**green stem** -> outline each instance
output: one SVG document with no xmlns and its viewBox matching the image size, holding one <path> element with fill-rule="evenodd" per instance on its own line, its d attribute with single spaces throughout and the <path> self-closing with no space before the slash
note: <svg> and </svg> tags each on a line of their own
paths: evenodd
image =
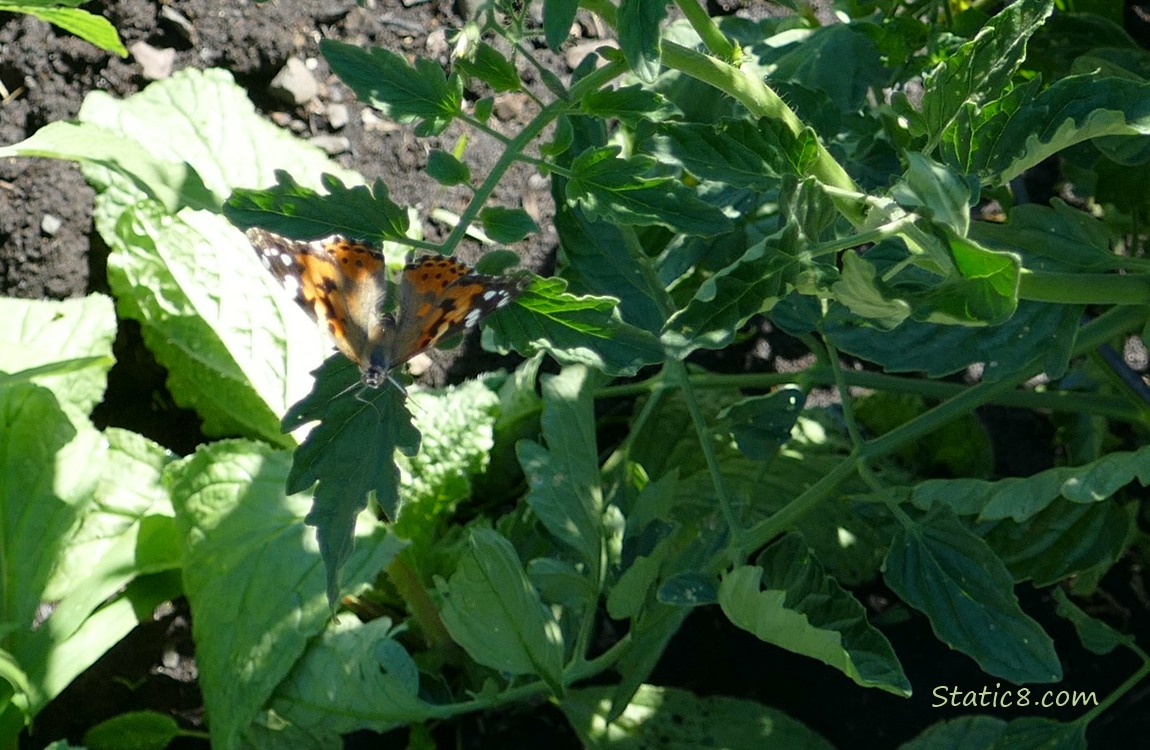
<svg viewBox="0 0 1150 750">
<path fill-rule="evenodd" d="M 1142 305 L 1150 304 L 1150 275 L 1137 275 L 1062 273 L 1024 271 L 1020 279 L 1019 297 L 1023 299 L 1068 304 L 1109 304 Z"/>
<path fill-rule="evenodd" d="M 688 21 L 711 53 L 724 61 L 731 62 L 736 58 L 737 50 L 723 34 L 698 0 L 675 0 L 676 6 L 681 10 Z"/>
</svg>

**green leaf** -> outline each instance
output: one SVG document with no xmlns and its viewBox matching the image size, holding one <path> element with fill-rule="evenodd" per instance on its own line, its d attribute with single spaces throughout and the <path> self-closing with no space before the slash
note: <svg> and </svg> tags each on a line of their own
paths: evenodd
<svg viewBox="0 0 1150 750">
<path fill-rule="evenodd" d="M 779 177 L 783 174 L 804 174 L 810 171 L 817 153 L 818 143 L 815 134 L 806 129 L 797 136 L 779 121 L 769 118 L 754 121 L 743 118 L 727 118 L 714 123 L 665 123 L 649 141 L 652 154 L 662 162 L 676 164 L 701 179 L 712 180 L 734 187 L 744 187 L 760 191 L 777 190 Z"/>
<path fill-rule="evenodd" d="M 92 750 L 164 750 L 181 732 L 178 723 L 170 716 L 154 711 L 129 711 L 101 722 L 85 732 L 83 739 L 85 745 Z"/>
<path fill-rule="evenodd" d="M 545 37 L 548 47 L 555 51 L 559 51 L 561 45 L 569 37 L 579 5 L 578 0 L 543 0 L 543 25 Z"/>
<path fill-rule="evenodd" d="M 981 539 L 971 533 L 945 508 L 936 508 L 914 526 L 902 527 L 896 532 L 884 565 L 884 578 L 893 591 L 911 606 L 926 614 L 937 637 L 952 647 L 974 658 L 986 673 L 1020 684 L 1032 682 L 1056 682 L 1061 679 L 1062 671 L 1052 641 L 1039 624 L 1022 611 L 1013 592 L 1013 578 L 1003 563 Z M 997 635 L 992 639 L 984 637 L 989 631 Z"/>
<path fill-rule="evenodd" d="M 475 48 L 473 58 L 462 57 L 455 60 L 454 67 L 470 77 L 476 78 L 486 83 L 496 92 L 519 91 L 522 85 L 514 65 L 496 49 L 482 40 Z"/>
<path fill-rule="evenodd" d="M 550 533 L 578 553 L 582 563 L 594 570 L 600 566 L 600 552 L 603 540 L 603 501 L 599 480 L 598 454 L 589 373 L 583 367 L 567 367 L 559 376 L 542 376 L 543 398 L 542 433 L 548 448 L 529 440 L 522 440 L 517 445 L 517 452 L 530 488 L 526 501 Z"/>
<path fill-rule="evenodd" d="M 824 93 L 828 100 L 827 107 L 843 113 L 856 112 L 862 107 L 869 92 L 888 84 L 886 76 L 887 67 L 874 40 L 879 31 L 878 27 L 855 17 L 851 23 L 832 24 L 813 29 L 800 43 L 784 46 L 782 54 L 770 60 L 772 85 L 776 82 L 792 82 L 810 90 Z M 911 34 L 909 25 L 902 33 Z"/>
<path fill-rule="evenodd" d="M 479 218 L 483 225 L 484 231 L 493 241 L 504 244 L 512 244 L 520 241 L 529 235 L 540 231 L 538 226 L 528 213 L 522 209 L 513 209 L 497 206 L 488 206 L 480 210 Z"/>
<path fill-rule="evenodd" d="M 782 294 L 784 283 L 782 269 L 791 264 L 791 259 L 779 253 L 765 241 L 757 243 L 746 251 L 738 260 L 705 280 L 687 305 L 672 316 L 661 339 L 681 358 L 697 348 L 720 349 L 731 343 L 739 329 L 753 316 L 770 309 Z"/>
<path fill-rule="evenodd" d="M 283 445 L 292 445 L 292 439 L 280 432 L 278 414 L 306 388 L 306 368 L 317 360 L 323 349 L 317 329 L 271 279 L 244 238 L 217 215 L 187 212 L 174 221 L 152 204 L 142 204 L 129 211 L 108 240 L 112 250 L 108 265 L 109 284 L 118 296 L 121 315 L 140 321 L 145 342 L 168 371 L 168 387 L 179 405 L 196 410 L 204 420 L 203 429 L 209 435 L 250 435 Z M 284 338 L 289 327 L 293 338 Z"/>
<path fill-rule="evenodd" d="M 572 690 L 559 704 L 577 732 L 583 745 L 591 750 L 607 749 L 628 750 L 664 745 L 698 748 L 723 748 L 727 750 L 759 750 L 770 747 L 804 750 L 830 750 L 833 746 L 808 727 L 778 710 L 753 701 L 719 696 L 699 697 L 683 689 L 643 685 L 618 717 L 611 718 L 605 710 L 611 687 L 589 687 Z"/>
<path fill-rule="evenodd" d="M 805 402 L 802 392 L 795 387 L 785 387 L 765 396 L 749 397 L 722 409 L 717 416 L 728 426 L 741 452 L 751 460 L 766 461 L 773 457 L 783 443 L 787 441 Z"/>
<path fill-rule="evenodd" d="M 1131 638 L 1118 632 L 1102 621 L 1090 616 L 1069 599 L 1065 591 L 1056 587 L 1052 593 L 1058 605 L 1057 610 L 1059 615 L 1070 621 L 1084 647 L 1092 653 L 1105 656 L 1119 646 L 1128 646 L 1132 644 Z"/>
<path fill-rule="evenodd" d="M 661 0 L 621 0 L 618 11 L 616 28 L 618 32 L 620 46 L 627 62 L 633 73 L 642 81 L 649 84 L 654 81 L 660 70 L 660 53 L 659 46 L 661 35 L 660 25 L 666 15 L 666 3 Z"/>
<path fill-rule="evenodd" d="M 114 26 L 104 18 L 75 7 L 46 7 L 31 2 L 11 3 L 0 3 L 0 12 L 25 13 L 53 24 L 104 50 L 114 53 L 123 58 L 127 57 L 127 52 Z M 55 6 L 68 5 L 63 2 L 57 2 Z"/>
<path fill-rule="evenodd" d="M 906 154 L 908 170 L 891 189 L 890 194 L 898 203 L 948 227 L 961 238 L 966 236 L 970 223 L 971 187 L 951 170 L 931 160 L 922 153 L 910 152 Z"/>
<path fill-rule="evenodd" d="M 241 228 L 259 226 L 285 236 L 313 239 L 335 234 L 380 243 L 390 240 L 406 240 L 410 229 L 409 213 L 391 200 L 387 186 L 380 179 L 370 188 L 359 184 L 347 189 L 337 177 L 325 174 L 322 179 L 328 195 L 322 195 L 309 188 L 298 185 L 292 176 L 282 171 L 276 171 L 276 186 L 259 190 L 239 189 L 233 192 L 223 210 L 225 217 Z"/>
<path fill-rule="evenodd" d="M 867 622 L 864 607 L 836 583 L 812 557 L 801 537 L 790 535 L 768 546 L 760 557 L 758 566 L 739 566 L 723 577 L 719 591 L 719 604 L 732 623 L 765 641 L 818 660 L 842 672 L 861 687 L 876 687 L 903 697 L 911 695 L 911 687 L 887 639 Z"/>
<path fill-rule="evenodd" d="M 566 286 L 562 279 L 534 279 L 517 299 L 515 304 L 495 313 L 488 322 L 496 347 L 512 347 L 523 353 L 545 351 L 563 365 L 584 364 L 612 375 L 632 375 L 645 365 L 661 361 L 664 354 L 658 340 L 652 334 L 624 323 L 615 314 L 616 300 L 606 297 L 577 296 L 563 292 Z"/>
<path fill-rule="evenodd" d="M 560 262 L 563 276 L 577 293 L 606 295 L 618 298 L 620 315 L 624 321 L 652 333 L 660 331 L 667 320 L 667 310 L 670 304 L 667 292 L 644 255 L 633 230 L 606 222 L 591 220 L 579 209 L 559 200 L 554 218 L 561 245 Z M 555 190 L 560 190 L 561 177 L 556 177 Z"/>
<path fill-rule="evenodd" d="M 195 208 L 211 208 L 218 205 L 220 199 L 211 193 L 194 167 L 187 162 L 174 158 L 169 160 L 147 149 L 115 129 L 90 123 L 55 121 L 46 125 L 21 142 L 0 148 L 0 157 L 41 157 L 69 160 L 102 167 L 110 173 L 118 175 L 136 194 L 159 202 L 168 210 L 173 212 L 185 205 Z"/>
<path fill-rule="evenodd" d="M 447 186 L 459 185 L 468 183 L 471 179 L 470 168 L 454 156 L 442 150 L 434 149 L 429 153 L 426 169 L 427 174 L 438 183 Z"/>
<path fill-rule="evenodd" d="M 48 301 L 0 298 L 0 319 L 6 322 L 0 332 L 0 372 L 18 375 L 21 381 L 32 382 L 50 389 L 61 405 L 76 415 L 87 415 L 103 398 L 107 374 L 113 363 L 112 346 L 117 330 L 112 300 L 100 294 L 93 294 L 85 298 L 60 301 Z M 37 368 L 69 360 L 82 360 L 88 363 L 76 369 L 54 372 L 50 369 L 40 374 Z M 0 380 L 0 386 L 11 384 L 12 380 Z"/>
<path fill-rule="evenodd" d="M 995 742 L 1003 736 L 1008 723 L 1001 719 L 989 716 L 972 715 L 936 722 L 911 740 L 899 746 L 899 750 L 958 750 L 975 747 L 990 748 L 995 746 Z"/>
<path fill-rule="evenodd" d="M 379 109 L 388 116 L 400 122 L 422 121 L 417 130 L 417 135 L 433 135 L 439 133 L 462 112 L 462 80 L 456 76 L 447 78 L 438 64 L 430 59 L 419 57 L 412 66 L 403 56 L 378 47 L 367 49 L 325 38 L 320 45 L 321 51 L 336 75 L 355 92 L 358 99 Z"/>
<path fill-rule="evenodd" d="M 563 636 L 551 611 L 542 601 L 525 573 L 515 550 L 506 539 L 490 529 L 476 528 L 469 533 L 467 549 L 449 580 L 436 588 L 443 600 L 440 612 L 444 623 L 452 637 L 475 661 L 499 671 L 516 675 L 533 674 L 544 680 L 556 695 L 562 694 Z"/>
<path fill-rule="evenodd" d="M 1087 212 L 1071 207 L 1061 200 L 1053 198 L 1050 206 L 1027 204 L 1014 207 L 1009 214 L 1009 221 L 1005 223 L 977 222 L 971 226 L 971 236 L 985 246 L 1019 252 L 1023 255 L 1026 269 L 1039 271 L 1066 272 L 1101 272 L 1124 269 L 1129 260 L 1114 253 L 1110 246 L 1110 235 L 1104 223 Z"/>
<path fill-rule="evenodd" d="M 616 88 L 594 89 L 586 93 L 580 103 L 581 111 L 588 116 L 607 119 L 615 118 L 633 128 L 644 121 L 659 122 L 683 116 L 681 110 L 658 92 L 638 85 Z"/>
<path fill-rule="evenodd" d="M 419 667 L 396 637 L 400 631 L 387 617 L 363 623 L 351 618 L 346 623 L 333 621 L 303 656 L 273 696 L 271 707 L 279 715 L 291 721 L 295 727 L 317 734 L 347 734 L 363 730 L 385 732 L 397 727 L 429 719 L 439 714 L 437 707 L 420 697 Z M 349 706 L 357 706 L 355 712 L 347 711 Z"/>
<path fill-rule="evenodd" d="M 310 499 L 306 494 L 284 498 L 290 455 L 261 443 L 218 441 L 200 448 L 195 454 L 168 467 L 165 476 L 172 498 L 183 544 L 185 590 L 193 611 L 198 670 L 207 710 L 211 717 L 212 746 L 226 750 L 239 747 L 239 737 L 331 617 L 325 594 L 325 579 L 315 538 L 301 521 Z M 345 579 L 352 585 L 372 579 L 397 553 L 402 543 L 374 524 L 365 541 L 345 565 Z"/>
<path fill-rule="evenodd" d="M 305 522 L 315 527 L 328 577 L 327 594 L 333 607 L 340 597 L 340 572 L 351 557 L 357 516 L 365 509 L 371 492 L 386 517 L 394 520 L 399 512 L 399 468 L 394 457 L 397 449 L 411 456 L 419 449 L 420 435 L 406 406 L 404 393 L 390 380 L 374 391 L 360 385 L 356 366 L 341 355 L 330 357 L 317 372 L 314 390 L 283 417 L 284 429 L 290 431 L 312 421 L 319 421 L 295 453 L 286 486 L 288 493 L 299 493 L 314 487 L 314 502 Z"/>
<path fill-rule="evenodd" d="M 944 504 L 963 514 L 977 513 L 980 521 L 1010 518 L 1017 522 L 1025 521 L 1043 510 L 1059 497 L 1081 504 L 1094 504 L 1107 499 L 1136 479 L 1143 488 L 1150 483 L 1150 446 L 1145 446 L 1135 451 L 1116 451 L 1088 464 L 1075 467 L 1056 467 L 1024 478 L 1012 477 L 994 482 L 972 479 L 928 480 L 915 487 L 911 497 L 916 506 L 925 509 Z"/>
<path fill-rule="evenodd" d="M 619 147 L 610 146 L 587 150 L 575 158 L 571 166 L 571 176 L 567 184 L 566 199 L 581 206 L 592 219 L 598 218 L 626 225 L 660 225 L 677 232 L 705 236 L 713 236 L 729 230 L 731 223 L 721 210 L 700 200 L 695 191 L 677 180 L 666 177 L 647 177 L 657 164 L 653 158 L 639 155 L 626 159 L 618 158 Z"/>
<path fill-rule="evenodd" d="M 1025 57 L 1026 42 L 1052 12 L 1052 2 L 1048 0 L 1021 0 L 1006 8 L 989 20 L 975 38 L 950 55 L 924 78 L 924 91 L 920 106 L 928 134 L 940 134 L 953 122 L 962 108 L 968 104 L 979 106 L 989 101 L 991 96 L 1008 89 L 1010 81 Z"/>
</svg>

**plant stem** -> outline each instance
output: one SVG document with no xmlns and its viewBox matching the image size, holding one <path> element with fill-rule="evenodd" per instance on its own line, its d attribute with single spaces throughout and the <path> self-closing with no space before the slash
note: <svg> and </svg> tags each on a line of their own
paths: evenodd
<svg viewBox="0 0 1150 750">
<path fill-rule="evenodd" d="M 1023 299 L 1068 304 L 1110 304 L 1143 305 L 1150 304 L 1150 277 L 1142 274 L 1119 275 L 1115 274 L 1056 273 L 1048 272 L 1024 271 L 1020 279 L 1019 297 Z"/>
<path fill-rule="evenodd" d="M 710 52 L 726 62 L 733 62 L 738 51 L 723 34 L 698 0 L 675 0 L 676 6 L 681 10 L 688 21 L 699 36 Z"/>
</svg>

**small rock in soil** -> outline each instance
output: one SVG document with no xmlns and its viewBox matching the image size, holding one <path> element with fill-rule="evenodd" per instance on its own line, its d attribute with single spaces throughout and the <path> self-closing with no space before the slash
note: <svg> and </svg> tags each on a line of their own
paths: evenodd
<svg viewBox="0 0 1150 750">
<path fill-rule="evenodd" d="M 44 214 L 41 221 L 40 227 L 43 234 L 47 236 L 55 236 L 59 231 L 62 225 L 61 219 L 51 214 Z"/>
<path fill-rule="evenodd" d="M 326 106 L 326 114 L 328 122 L 332 129 L 337 130 L 341 129 L 346 126 L 349 120 L 349 111 L 347 106 L 343 104 L 333 103 Z"/>
<path fill-rule="evenodd" d="M 171 75 L 176 54 L 175 50 L 170 48 L 164 49 L 156 48 L 141 40 L 132 44 L 128 49 L 136 61 L 140 64 L 143 77 L 148 80 L 153 81 L 165 79 Z"/>
<path fill-rule="evenodd" d="M 269 93 L 274 97 L 280 100 L 302 105 L 316 96 L 318 92 L 318 85 L 314 76 L 303 61 L 295 57 L 291 57 L 269 85 Z"/>
<path fill-rule="evenodd" d="M 338 155 L 347 151 L 350 149 L 350 140 L 342 136 L 320 135 L 309 139 L 310 143 L 320 148 L 330 156 Z"/>
</svg>

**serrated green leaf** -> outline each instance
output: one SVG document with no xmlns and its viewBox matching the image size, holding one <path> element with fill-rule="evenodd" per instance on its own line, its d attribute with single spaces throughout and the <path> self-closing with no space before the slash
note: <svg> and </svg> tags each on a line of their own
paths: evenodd
<svg viewBox="0 0 1150 750">
<path fill-rule="evenodd" d="M 567 184 L 566 199 L 581 206 L 592 219 L 599 218 L 627 225 L 660 225 L 677 232 L 705 236 L 713 236 L 729 230 L 731 223 L 721 210 L 700 200 L 695 191 L 677 180 L 666 177 L 647 177 L 655 165 L 654 158 L 643 156 L 634 156 L 628 159 L 618 158 L 619 148 L 612 146 L 588 150 L 576 157 L 571 166 L 571 175 Z"/>
<path fill-rule="evenodd" d="M 340 597 L 340 574 L 353 552 L 356 520 L 367 505 L 370 492 L 388 519 L 398 517 L 400 471 L 395 459 L 397 449 L 411 456 L 418 450 L 421 437 L 406 406 L 404 394 L 390 380 L 374 391 L 360 386 L 357 367 L 340 354 L 330 358 L 317 370 L 314 390 L 286 414 L 282 423 L 288 432 L 310 422 L 319 421 L 296 451 L 286 487 L 290 494 L 314 488 L 314 501 L 305 521 L 315 527 L 320 550 L 328 575 L 327 593 L 333 608 Z"/>
<path fill-rule="evenodd" d="M 123 58 L 127 57 L 127 52 L 114 26 L 106 19 L 78 8 L 70 7 L 46 7 L 32 3 L 23 2 L 19 3 L 0 3 L 0 12 L 26 13 L 57 26 L 104 50 L 114 53 Z M 60 2 L 53 5 L 59 6 L 68 4 Z"/>
<path fill-rule="evenodd" d="M 1024 60 L 1027 41 L 1054 9 L 1050 0 L 1021 0 L 1009 6 L 989 20 L 974 39 L 964 45 L 924 78 L 924 91 L 921 103 L 921 111 L 930 134 L 940 134 L 947 128 L 967 101 L 978 106 L 1008 88 L 1009 81 Z"/>
<path fill-rule="evenodd" d="M 442 150 L 434 149 L 429 153 L 426 169 L 427 174 L 438 183 L 446 186 L 450 186 L 468 183 L 471 179 L 470 168 L 454 156 Z"/>
<path fill-rule="evenodd" d="M 163 750 L 182 732 L 175 719 L 168 715 L 153 711 L 129 711 L 101 722 L 85 732 L 83 739 L 85 745 L 92 750 Z"/>
<path fill-rule="evenodd" d="M 547 443 L 546 448 L 530 440 L 522 440 L 517 445 L 517 453 L 530 487 L 527 502 L 550 533 L 579 554 L 582 562 L 593 570 L 599 568 L 603 534 L 603 500 L 599 480 L 598 454 L 589 373 L 583 367 L 568 367 L 559 376 L 542 376 L 543 397 L 542 434 Z"/>
<path fill-rule="evenodd" d="M 901 205 L 916 211 L 948 227 L 960 237 L 966 237 L 970 223 L 970 213 L 971 191 L 970 186 L 951 170 L 931 160 L 924 154 L 911 152 L 906 154 L 908 169 L 898 182 L 891 188 L 890 195 Z"/>
<path fill-rule="evenodd" d="M 911 606 L 926 614 L 937 637 L 952 647 L 972 657 L 986 673 L 1020 684 L 1032 682 L 1056 682 L 1061 679 L 1062 670 L 1052 641 L 1039 624 L 1022 611 L 1013 592 L 1013 578 L 1003 563 L 983 540 L 972 534 L 945 508 L 935 508 L 917 525 L 899 528 L 894 537 L 884 565 L 884 578 L 893 591 Z M 984 638 L 986 632 L 995 632 L 995 639 Z"/>
<path fill-rule="evenodd" d="M 488 206 L 480 210 L 479 218 L 483 225 L 484 231 L 493 241 L 504 244 L 512 244 L 520 241 L 529 235 L 539 232 L 539 227 L 527 212 L 522 209 L 514 209 L 498 206 Z"/>
<path fill-rule="evenodd" d="M 489 85 L 496 93 L 521 90 L 522 85 L 515 67 L 504 55 L 487 43 L 481 41 L 475 48 L 473 58 L 464 57 L 454 60 L 454 67 L 469 76 L 481 80 Z"/>
<path fill-rule="evenodd" d="M 975 222 L 971 228 L 971 237 L 988 247 L 1022 252 L 1026 269 L 1038 271 L 1067 272 L 1101 272 L 1123 269 L 1127 264 L 1127 259 L 1112 252 L 1110 245 L 1110 235 L 1104 223 L 1090 214 L 1067 205 L 1064 201 L 1054 198 L 1049 206 L 1027 204 L 1014 207 L 1009 214 L 1009 221 L 1005 223 Z"/>
<path fill-rule="evenodd" d="M 196 615 L 194 625 L 199 675 L 211 722 L 212 747 L 237 749 L 241 734 L 304 652 L 311 638 L 320 633 L 331 619 L 325 595 L 325 578 L 315 537 L 302 521 L 310 499 L 307 495 L 283 496 L 289 469 L 289 454 L 260 443 L 221 441 L 200 448 L 195 454 L 168 467 L 165 473 L 183 542 L 185 592 Z M 400 549 L 401 542 L 374 524 L 365 543 L 350 557 L 343 573 L 350 584 L 372 579 Z"/>
<path fill-rule="evenodd" d="M 776 81 L 796 83 L 810 90 L 824 93 L 828 100 L 827 107 L 844 113 L 858 111 L 863 105 L 868 92 L 887 84 L 886 73 L 888 69 L 874 40 L 879 31 L 879 27 L 855 17 L 851 23 L 825 25 L 814 29 L 798 44 L 785 46 L 782 54 L 771 60 L 772 86 Z M 910 35 L 913 28 L 910 24 L 903 34 Z"/>
<path fill-rule="evenodd" d="M 258 226 L 286 236 L 313 239 L 335 234 L 341 234 L 355 239 L 379 242 L 407 239 L 410 223 L 407 211 L 391 201 L 386 184 L 379 180 L 370 188 L 359 184 L 348 189 L 336 176 L 324 175 L 322 179 L 328 195 L 321 195 L 296 183 L 293 177 L 285 172 L 276 170 L 276 186 L 258 190 L 236 189 L 223 208 L 223 213 L 231 222 L 242 228 Z"/>
<path fill-rule="evenodd" d="M 661 36 L 661 23 L 666 15 L 666 3 L 661 0 L 621 0 L 618 10 L 617 26 L 619 41 L 624 57 L 633 73 L 642 81 L 649 84 L 654 81 L 659 72 L 661 59 L 659 47 Z"/>
<path fill-rule="evenodd" d="M 700 697 L 681 689 L 642 685 L 618 717 L 613 717 L 605 710 L 611 687 L 592 687 L 573 690 L 560 702 L 560 706 L 579 735 L 583 745 L 591 750 L 635 750 L 667 743 L 669 737 L 672 743 L 691 748 L 724 748 L 728 750 L 760 750 L 769 746 L 799 750 L 832 750 L 832 745 L 806 726 L 778 710 L 753 701 L 720 696 Z"/>
<path fill-rule="evenodd" d="M 781 174 L 807 174 L 819 147 L 813 131 L 805 130 L 797 136 L 778 120 L 763 118 L 756 122 L 742 118 L 734 119 L 727 118 L 714 123 L 665 123 L 650 140 L 651 153 L 661 161 L 678 165 L 701 179 L 713 180 L 735 187 L 744 187 L 760 191 L 777 190 Z"/>
<path fill-rule="evenodd" d="M 577 296 L 563 292 L 566 286 L 562 279 L 535 279 L 517 299 L 515 304 L 495 313 L 487 322 L 496 347 L 514 348 L 522 353 L 545 351 L 563 365 L 584 364 L 612 375 L 632 375 L 645 365 L 662 361 L 663 352 L 658 340 L 652 334 L 624 323 L 614 315 L 615 299 L 603 297 Z"/>
<path fill-rule="evenodd" d="M 277 690 L 271 701 L 271 708 L 298 728 L 313 733 L 347 734 L 366 729 L 381 732 L 428 719 L 438 714 L 437 707 L 421 698 L 419 669 L 412 657 L 396 637 L 399 631 L 387 617 L 364 623 L 352 619 L 345 623 L 332 621 L 313 645 L 309 648 Z M 347 712 L 347 706 L 358 706 L 355 712 Z"/>
<path fill-rule="evenodd" d="M 427 135 L 441 132 L 462 110 L 462 81 L 456 76 L 447 78 L 438 64 L 426 58 L 416 58 L 414 66 L 400 55 L 378 47 L 367 49 L 325 38 L 320 45 L 322 53 L 336 75 L 355 92 L 360 100 L 373 106 L 400 122 L 419 120 Z"/>
<path fill-rule="evenodd" d="M 6 322 L 0 333 L 0 372 L 14 374 L 69 360 L 92 358 L 87 365 L 70 372 L 45 372 L 41 375 L 30 374 L 24 379 L 49 388 L 62 405 L 73 410 L 75 415 L 87 415 L 103 398 L 107 373 L 113 363 L 112 346 L 116 332 L 115 317 L 111 299 L 99 294 L 93 294 L 82 299 L 51 301 L 0 298 L 0 319 Z"/>
<path fill-rule="evenodd" d="M 810 555 L 806 545 L 799 536 L 791 535 L 770 545 L 759 558 L 760 566 L 740 566 L 724 576 L 719 591 L 719 604 L 733 623 L 765 641 L 818 660 L 842 672 L 860 686 L 879 688 L 897 695 L 910 696 L 911 687 L 889 643 L 881 633 L 868 624 L 863 606 L 836 583 Z"/>
<path fill-rule="evenodd" d="M 469 533 L 467 549 L 453 575 L 437 588 L 443 600 L 440 612 L 444 623 L 454 640 L 477 662 L 500 671 L 516 675 L 533 674 L 544 680 L 556 695 L 562 694 L 563 637 L 551 611 L 545 606 L 532 586 L 514 549 L 506 539 L 490 529 L 476 528 Z"/>
</svg>

